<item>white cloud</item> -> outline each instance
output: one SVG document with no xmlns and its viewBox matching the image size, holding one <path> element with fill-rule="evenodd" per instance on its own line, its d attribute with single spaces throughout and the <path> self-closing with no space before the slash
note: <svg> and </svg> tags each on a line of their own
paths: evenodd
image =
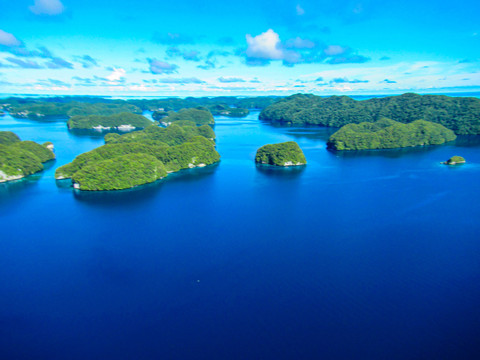
<svg viewBox="0 0 480 360">
<path fill-rule="evenodd" d="M 114 68 L 113 72 L 108 76 L 107 75 L 107 79 L 111 82 L 116 82 L 122 80 L 125 76 L 126 72 L 124 69 L 120 68 Z"/>
<path fill-rule="evenodd" d="M 29 10 L 33 13 L 37 15 L 58 15 L 64 12 L 65 8 L 60 0 L 34 0 L 34 5 L 29 6 Z"/>
<path fill-rule="evenodd" d="M 12 34 L 4 31 L 0 29 L 0 45 L 5 45 L 3 46 L 11 47 L 20 46 L 21 44 L 21 42 Z"/>
<path fill-rule="evenodd" d="M 271 29 L 261 34 L 254 37 L 247 33 L 246 38 L 248 46 L 246 51 L 246 55 L 251 58 L 274 60 L 280 60 L 284 58 L 284 54 L 281 48 L 281 42 L 278 34 Z"/>
</svg>

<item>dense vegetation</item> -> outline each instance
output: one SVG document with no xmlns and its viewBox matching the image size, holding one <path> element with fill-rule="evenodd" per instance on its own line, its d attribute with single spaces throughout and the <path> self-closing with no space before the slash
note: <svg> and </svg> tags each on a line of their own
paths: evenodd
<svg viewBox="0 0 480 360">
<path fill-rule="evenodd" d="M 157 112 L 154 112 L 152 116 L 155 120 L 160 120 L 165 124 L 172 123 L 178 121 L 190 121 L 198 125 L 214 124 L 214 119 L 211 113 L 208 109 L 201 107 L 194 108 L 182 109 L 177 112 L 171 111 L 169 112 L 167 117 L 159 116 Z"/>
<path fill-rule="evenodd" d="M 235 118 L 241 118 L 246 116 L 249 114 L 249 110 L 244 108 L 233 108 L 227 105 L 223 104 L 218 104 L 209 107 L 210 112 L 214 115 L 220 115 Z"/>
<path fill-rule="evenodd" d="M 215 149 L 213 129 L 207 125 L 197 127 L 188 122 L 181 127 L 175 123 L 165 128 L 154 125 L 149 126 L 142 130 L 123 135 L 115 134 L 106 134 L 105 139 L 106 144 L 91 151 L 79 155 L 72 162 L 57 169 L 55 177 L 59 179 L 71 178 L 74 186 L 82 190 L 116 190 L 129 188 L 154 181 L 165 176 L 170 172 L 174 172 L 184 169 L 209 165 L 219 161 L 220 156 Z"/>
<path fill-rule="evenodd" d="M 417 120 L 407 124 L 401 123 L 385 118 L 373 123 L 367 122 L 356 124 L 347 124 L 331 135 L 327 143 L 328 148 L 339 150 L 385 149 L 425 145 L 437 145 L 445 142 L 454 140 L 456 136 L 453 131 L 448 129 L 441 125 L 422 120 Z"/>
<path fill-rule="evenodd" d="M 108 129 L 113 128 L 117 128 L 123 125 L 128 125 L 134 128 L 145 128 L 153 123 L 149 120 L 141 115 L 126 112 L 122 113 L 104 116 L 100 115 L 74 116 L 67 123 L 69 129 L 90 129 L 98 127 Z"/>
<path fill-rule="evenodd" d="M 306 165 L 306 159 L 303 152 L 299 146 L 296 142 L 291 141 L 282 143 L 265 145 L 258 149 L 256 154 L 255 161 L 256 163 L 283 166 Z"/>
<path fill-rule="evenodd" d="M 35 119 L 63 118 L 75 116 L 79 115 L 83 116 L 92 115 L 101 115 L 105 116 L 125 112 L 140 114 L 142 110 L 136 106 L 128 103 L 122 100 L 118 100 L 106 102 L 82 102 L 73 100 L 74 98 L 66 98 L 65 101 L 61 101 L 62 98 L 50 99 L 31 99 L 9 98 L 0 100 L 4 106 L 10 113 L 13 117 Z"/>
<path fill-rule="evenodd" d="M 167 174 L 163 163 L 153 156 L 143 153 L 137 153 L 124 155 L 96 162 L 89 163 L 73 174 L 72 181 L 75 184 L 81 184 L 79 188 L 92 191 L 99 190 L 119 190 L 153 182 L 166 176 Z"/>
<path fill-rule="evenodd" d="M 2 182 L 19 179 L 43 170 L 43 163 L 55 158 L 55 154 L 44 146 L 31 141 L 21 141 L 15 133 L 0 131 L 0 182 Z"/>
<path fill-rule="evenodd" d="M 279 97 L 258 97 L 240 98 L 228 96 L 224 97 L 198 97 L 156 99 L 116 100 L 98 97 L 80 96 L 37 98 L 22 98 L 12 97 L 5 99 L 0 99 L 0 116 L 2 112 L 2 108 L 8 110 L 13 117 L 30 119 L 35 120 L 65 118 L 76 116 L 98 115 L 105 116 L 126 112 L 137 114 L 141 114 L 143 110 L 153 111 L 154 120 L 159 120 L 168 115 L 170 111 L 178 111 L 182 109 L 199 108 L 210 111 L 213 115 L 223 115 L 233 117 L 243 117 L 249 114 L 249 109 L 262 109 L 276 101 Z"/>
<path fill-rule="evenodd" d="M 451 165 L 464 164 L 466 162 L 464 158 L 460 156 L 454 156 L 443 163 L 447 165 Z"/>
<path fill-rule="evenodd" d="M 278 123 L 284 123 L 296 125 L 303 125 L 310 124 L 337 127 L 352 123 L 374 122 L 384 117 L 391 118 L 403 123 L 408 123 L 421 119 L 441 124 L 459 134 L 480 134 L 480 99 L 464 97 L 452 97 L 440 95 L 421 95 L 408 93 L 398 96 L 394 96 L 357 101 L 345 96 L 333 96 L 325 98 L 312 95 L 297 94 L 280 100 L 263 110 L 260 115 L 260 119 Z"/>
<path fill-rule="evenodd" d="M 263 109 L 276 101 L 280 97 L 267 96 L 239 98 L 231 96 L 223 96 L 221 97 L 197 97 L 177 98 L 155 99 L 148 100 L 144 99 L 136 100 L 129 100 L 128 102 L 144 110 L 157 111 L 177 111 L 184 108 L 195 108 L 199 106 L 205 107 L 211 109 L 216 106 L 220 105 L 232 108 L 253 109 Z"/>
</svg>

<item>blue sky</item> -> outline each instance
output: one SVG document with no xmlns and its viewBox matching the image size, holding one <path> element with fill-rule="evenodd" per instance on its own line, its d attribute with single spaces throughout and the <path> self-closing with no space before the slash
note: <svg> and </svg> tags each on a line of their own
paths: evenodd
<svg viewBox="0 0 480 360">
<path fill-rule="evenodd" d="M 480 91 L 480 1 L 421 1 L 337 0 L 279 1 L 245 0 L 241 2 L 176 0 L 172 2 L 155 1 L 57 0 L 0 0 L 0 93 L 22 93 L 168 96 L 229 95 L 285 95 L 300 92 L 314 93 L 319 95 L 397 93 L 408 91 L 429 92 Z"/>
</svg>

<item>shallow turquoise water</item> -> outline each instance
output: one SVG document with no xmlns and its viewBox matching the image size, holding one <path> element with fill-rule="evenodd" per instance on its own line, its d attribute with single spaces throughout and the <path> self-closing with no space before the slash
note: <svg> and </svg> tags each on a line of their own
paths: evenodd
<svg viewBox="0 0 480 360">
<path fill-rule="evenodd" d="M 53 178 L 55 169 L 81 153 L 104 143 L 100 136 L 76 136 L 67 132 L 64 122 L 41 123 L 0 117 L 0 130 L 12 130 L 25 139 L 54 142 L 58 159 L 43 173 L 19 182 L 0 185 L 0 354 L 2 358 L 72 359 L 115 358 L 235 359 L 324 358 L 456 358 L 479 357 L 480 319 L 480 193 L 480 140 L 476 137 L 462 137 L 455 143 L 437 147 L 341 154 L 327 151 L 325 143 L 332 129 L 272 127 L 257 120 L 258 112 L 245 119 L 216 118 L 217 145 L 222 158 L 218 165 L 181 172 L 157 183 L 128 191 L 108 193 L 76 193 Z M 253 161 L 256 149 L 265 143 L 296 140 L 304 150 L 309 165 L 299 169 L 257 168 Z M 468 164 L 453 168 L 438 164 L 455 154 L 466 157 Z"/>
</svg>

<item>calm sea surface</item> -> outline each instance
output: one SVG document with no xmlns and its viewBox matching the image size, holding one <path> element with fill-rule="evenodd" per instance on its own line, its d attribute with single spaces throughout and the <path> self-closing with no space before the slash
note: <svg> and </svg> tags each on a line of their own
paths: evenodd
<svg viewBox="0 0 480 360">
<path fill-rule="evenodd" d="M 463 137 L 448 145 L 413 149 L 337 154 L 325 150 L 330 128 L 276 128 L 259 121 L 257 112 L 244 119 L 217 118 L 217 143 L 222 159 L 218 165 L 180 172 L 154 184 L 123 192 L 75 193 L 64 182 L 56 184 L 53 171 L 77 155 L 103 144 L 102 137 L 69 134 L 64 122 L 38 122 L 0 117 L 0 130 L 14 130 L 22 139 L 55 143 L 57 159 L 45 172 L 15 183 L 0 185 L 0 359 L 407 359 L 480 358 L 480 137 Z M 297 140 L 309 162 L 303 169 L 257 168 L 253 162 L 256 149 L 266 143 Z M 465 157 L 469 163 L 455 168 L 439 164 L 455 154 Z"/>
</svg>

